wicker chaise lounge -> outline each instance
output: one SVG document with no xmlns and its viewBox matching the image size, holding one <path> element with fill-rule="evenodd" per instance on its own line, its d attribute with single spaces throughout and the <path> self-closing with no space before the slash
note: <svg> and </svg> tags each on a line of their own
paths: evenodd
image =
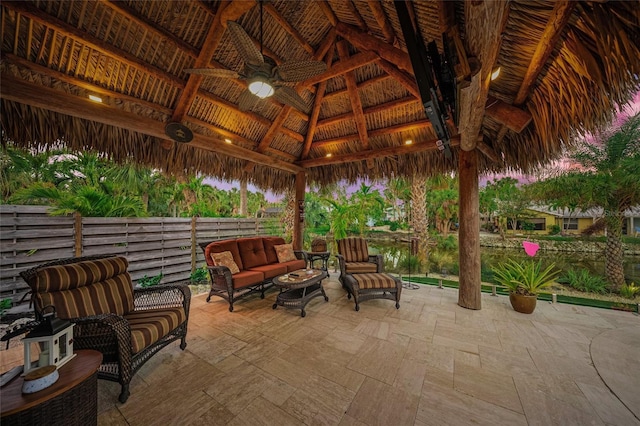
<svg viewBox="0 0 640 426">
<path fill-rule="evenodd" d="M 31 289 L 37 319 L 44 307 L 50 305 L 55 306 L 57 316 L 74 322 L 74 349 L 94 349 L 103 353 L 103 361 L 98 373 L 98 378 L 119 382 L 121 386 L 119 401 L 123 403 L 128 399 L 130 381 L 139 368 L 156 353 L 171 342 L 180 339 L 180 349 L 185 349 L 191 293 L 188 285 L 162 285 L 141 289 L 134 289 L 127 269 L 128 261 L 123 257 L 107 256 L 70 258 L 48 263 L 20 273 Z"/>
</svg>

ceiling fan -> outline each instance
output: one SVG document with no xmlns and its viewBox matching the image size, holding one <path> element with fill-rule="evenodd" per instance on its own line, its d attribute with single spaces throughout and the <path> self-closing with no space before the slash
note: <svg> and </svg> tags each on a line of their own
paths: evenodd
<svg viewBox="0 0 640 426">
<path fill-rule="evenodd" d="M 232 70 L 201 68 L 184 70 L 189 73 L 224 78 L 239 78 L 247 81 L 248 87 L 239 95 L 238 106 L 241 111 L 246 111 L 252 108 L 258 101 L 272 96 L 280 102 L 304 112 L 308 113 L 309 107 L 293 88 L 286 84 L 303 81 L 326 71 L 327 67 L 324 62 L 311 60 L 295 61 L 289 61 L 276 65 L 271 58 L 263 56 L 263 14 L 262 1 L 260 1 L 260 51 L 255 45 L 244 29 L 237 23 L 233 21 L 227 21 L 227 28 L 230 33 L 233 44 L 244 61 L 244 72 L 240 73 Z"/>
</svg>

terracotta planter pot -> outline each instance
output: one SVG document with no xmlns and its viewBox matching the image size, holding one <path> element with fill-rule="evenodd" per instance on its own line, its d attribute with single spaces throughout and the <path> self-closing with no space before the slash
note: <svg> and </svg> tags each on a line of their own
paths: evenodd
<svg viewBox="0 0 640 426">
<path fill-rule="evenodd" d="M 515 293 L 510 293 L 509 298 L 512 306 L 514 310 L 521 313 L 530 314 L 535 310 L 537 299 L 537 295 L 530 296 L 517 294 Z"/>
</svg>

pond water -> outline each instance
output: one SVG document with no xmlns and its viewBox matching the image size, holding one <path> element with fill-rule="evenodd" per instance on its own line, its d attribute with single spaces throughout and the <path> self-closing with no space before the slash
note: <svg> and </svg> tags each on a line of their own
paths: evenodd
<svg viewBox="0 0 640 426">
<path fill-rule="evenodd" d="M 535 259 L 542 259 L 544 267 L 554 261 L 557 268 L 566 271 L 572 268 L 577 269 L 587 269 L 593 274 L 604 276 L 604 256 L 599 253 L 585 253 L 546 251 L 541 250 L 536 254 Z M 408 261 L 409 243 L 392 243 L 370 242 L 369 247 L 373 254 L 383 254 L 385 261 L 385 270 L 393 273 L 424 275 L 428 265 L 418 265 Z M 429 272 L 432 273 L 458 275 L 458 250 L 443 250 L 433 249 L 430 253 Z M 518 250 L 487 247 L 481 247 L 481 261 L 483 273 L 490 270 L 493 265 L 511 259 L 521 260 L 528 257 L 522 249 Z M 626 280 L 640 284 L 640 256 L 626 256 L 623 261 Z"/>
</svg>

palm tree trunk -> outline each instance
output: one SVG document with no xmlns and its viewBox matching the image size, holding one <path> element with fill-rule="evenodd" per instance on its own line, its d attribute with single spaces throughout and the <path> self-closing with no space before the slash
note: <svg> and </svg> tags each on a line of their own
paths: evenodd
<svg viewBox="0 0 640 426">
<path fill-rule="evenodd" d="M 240 183 L 240 212 L 239 212 L 241 216 L 246 217 L 248 216 L 247 205 L 248 204 L 247 199 L 247 181 L 245 180 L 241 180 Z"/>
<path fill-rule="evenodd" d="M 426 209 L 426 192 L 425 177 L 416 173 L 412 179 L 411 195 L 412 201 L 412 221 L 411 225 L 414 232 L 414 236 L 417 240 L 417 256 L 419 265 L 426 267 L 428 263 L 428 217 Z"/>
<path fill-rule="evenodd" d="M 609 211 L 605 213 L 605 220 L 607 229 L 606 242 L 605 265 L 605 275 L 611 287 L 611 290 L 618 291 L 625 282 L 624 278 L 623 259 L 622 234 L 622 215 L 618 212 Z"/>
<path fill-rule="evenodd" d="M 297 207 L 295 201 L 295 188 L 290 188 L 286 193 L 285 198 L 287 202 L 283 215 L 282 219 L 284 227 L 285 238 L 287 241 L 291 241 L 293 237 L 293 232 L 295 224 L 295 213 Z"/>
</svg>

